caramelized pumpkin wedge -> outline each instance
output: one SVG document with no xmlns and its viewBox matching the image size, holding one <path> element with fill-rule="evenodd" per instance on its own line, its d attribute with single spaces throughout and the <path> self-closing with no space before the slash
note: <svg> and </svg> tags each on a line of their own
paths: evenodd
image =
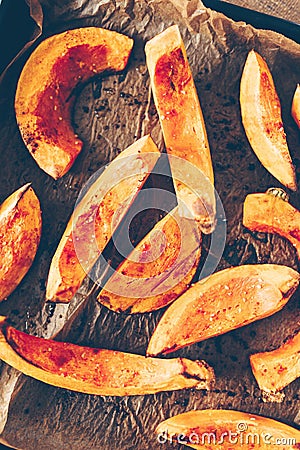
<svg viewBox="0 0 300 450">
<path fill-rule="evenodd" d="M 72 343 L 58 342 L 29 335 L 10 326 L 5 323 L 5 317 L 0 317 L 0 358 L 8 364 L 27 375 L 49 384 L 59 387 L 90 394 L 99 395 L 111 395 L 118 396 L 151 394 L 162 391 L 168 391 L 188 388 L 207 389 L 214 380 L 213 370 L 204 361 L 193 361 L 181 358 L 173 359 L 153 359 L 138 355 L 109 350 L 79 346 Z"/>
<path fill-rule="evenodd" d="M 93 27 L 68 30 L 63 33 L 52 36 L 42 42 L 33 52 L 26 63 L 21 73 L 16 91 L 15 108 L 17 121 L 23 140 L 31 154 L 41 168 L 55 179 L 64 175 L 70 168 L 81 150 L 83 144 L 74 131 L 72 125 L 72 110 L 74 102 L 74 89 L 90 78 L 105 71 L 120 71 L 125 68 L 133 45 L 133 39 L 109 30 Z"/>
<path fill-rule="evenodd" d="M 255 321 L 269 316 L 280 310 L 287 302 L 298 287 L 300 276 L 294 269 L 284 266 L 268 264 L 260 265 L 246 265 L 222 270 L 196 283 L 191 287 L 169 307 L 160 320 L 151 338 L 147 351 L 148 356 L 168 353 L 189 345 L 227 332 Z"/>
<path fill-rule="evenodd" d="M 268 171 L 284 185 L 293 190 L 297 190 L 295 171 L 288 148 L 281 113 L 281 107 L 272 76 L 265 60 L 256 52 L 253 49 L 248 55 L 244 68 L 241 80 L 240 91 L 240 101 L 242 120 L 245 131 L 251 147 L 262 164 Z"/>
<path fill-rule="evenodd" d="M 248 413 L 231 410 L 221 410 L 206 409 L 186 412 L 167 419 L 159 424 L 156 430 L 159 443 L 173 442 L 186 445 L 195 449 L 223 450 L 260 449 L 282 450 L 293 449 L 298 449 L 300 445 L 300 431 L 292 427 L 285 424 L 269 418 Z"/>
<path fill-rule="evenodd" d="M 214 176 L 208 140 L 203 116 L 192 75 L 188 62 L 185 48 L 177 24 L 170 27 L 146 43 L 145 49 L 147 65 L 149 71 L 154 101 L 158 112 L 167 151 L 170 156 L 170 164 L 181 215 L 194 218 L 199 221 L 203 233 L 210 233 L 215 227 L 215 214 L 216 210 L 214 188 Z"/>
<path fill-rule="evenodd" d="M 197 222 L 192 219 L 187 219 L 179 216 L 177 207 L 160 220 L 155 226 L 120 265 L 99 294 L 98 300 L 107 307 L 117 312 L 124 311 L 134 313 L 150 312 L 163 307 L 170 303 L 187 289 L 196 271 L 201 256 L 201 234 Z"/>
<path fill-rule="evenodd" d="M 243 211 L 243 225 L 253 231 L 271 233 L 275 233 L 289 240 L 295 248 L 299 259 L 300 259 L 300 211 L 299 211 L 286 201 L 279 197 L 266 193 L 257 193 L 255 194 L 249 194 L 245 199 Z"/>
<path fill-rule="evenodd" d="M 0 274 L 0 301 L 6 298 L 16 288 L 30 268 L 35 256 L 40 240 L 42 223 L 40 205 L 39 201 L 29 183 L 20 188 L 7 198 L 0 207 Z"/>
<path fill-rule="evenodd" d="M 52 260 L 49 272 L 46 290 L 46 299 L 51 301 L 68 303 L 82 283 L 85 277 L 91 270 L 108 242 L 148 177 L 159 157 L 160 153 L 150 136 L 145 136 L 137 141 L 116 157 L 93 183 L 89 188 L 75 209 L 69 221 Z"/>
<path fill-rule="evenodd" d="M 298 84 L 293 97 L 292 103 L 291 114 L 299 128 L 300 128 L 300 85 Z"/>
<path fill-rule="evenodd" d="M 289 339 L 280 347 L 273 351 L 254 354 L 250 356 L 250 361 L 253 373 L 261 390 L 268 393 L 276 393 L 281 390 L 300 376 L 300 330 L 299 332 Z"/>
</svg>

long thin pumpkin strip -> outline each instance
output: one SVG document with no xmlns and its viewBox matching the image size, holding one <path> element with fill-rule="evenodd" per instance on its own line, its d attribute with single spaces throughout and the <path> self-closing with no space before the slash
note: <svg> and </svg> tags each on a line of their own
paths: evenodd
<svg viewBox="0 0 300 450">
<path fill-rule="evenodd" d="M 58 342 L 29 335 L 13 328 L 5 323 L 5 318 L 0 317 L 0 359 L 27 375 L 49 384 L 59 387 L 90 394 L 119 396 L 152 394 L 162 391 L 169 391 L 188 388 L 207 389 L 214 380 L 213 370 L 203 361 L 193 361 L 182 358 L 164 360 L 152 358 L 110 350 L 86 347 L 64 342 Z"/>
<path fill-rule="evenodd" d="M 224 333 L 255 321 L 269 316 L 280 310 L 287 302 L 298 286 L 300 277 L 298 273 L 289 267 L 271 264 L 262 265 L 246 265 L 223 270 L 212 275 L 196 283 L 174 302 L 163 315 L 152 336 L 147 351 L 148 356 L 171 352 L 186 346 Z"/>
<path fill-rule="evenodd" d="M 85 277 L 90 271 L 141 189 L 158 159 L 161 154 L 150 136 L 145 136 L 137 141 L 115 158 L 90 187 L 76 208 L 69 221 L 52 260 L 49 272 L 46 291 L 46 299 L 55 302 L 69 302 L 82 283 Z"/>
<path fill-rule="evenodd" d="M 216 211 L 214 189 L 214 176 L 208 140 L 203 116 L 192 75 L 188 62 L 185 48 L 178 28 L 175 24 L 146 43 L 145 49 L 147 65 L 149 71 L 154 101 L 158 112 L 167 151 L 170 158 L 170 164 L 181 215 L 194 218 L 199 221 L 203 233 L 210 233 L 214 228 Z"/>
</svg>

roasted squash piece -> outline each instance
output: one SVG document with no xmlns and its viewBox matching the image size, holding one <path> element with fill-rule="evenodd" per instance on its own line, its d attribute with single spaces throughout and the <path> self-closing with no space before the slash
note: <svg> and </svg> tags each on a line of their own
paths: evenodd
<svg viewBox="0 0 300 450">
<path fill-rule="evenodd" d="M 300 431 L 292 427 L 285 424 L 269 418 L 248 413 L 231 410 L 222 410 L 204 409 L 191 411 L 177 415 L 166 420 L 159 424 L 156 430 L 159 443 L 174 442 L 179 444 L 183 444 L 195 449 L 223 450 L 260 449 L 285 450 L 290 449 L 298 449 L 300 445 Z"/>
<path fill-rule="evenodd" d="M 16 91 L 15 108 L 17 120 L 23 140 L 31 154 L 41 168 L 55 179 L 64 175 L 70 168 L 81 150 L 83 144 L 74 131 L 72 125 L 72 110 L 74 102 L 74 88 L 92 77 L 105 71 L 120 71 L 125 68 L 133 45 L 133 40 L 123 35 L 109 30 L 93 27 L 68 30 L 63 33 L 52 36 L 42 42 L 33 52 L 26 63 L 21 73 Z"/>
<path fill-rule="evenodd" d="M 300 85 L 298 84 L 293 97 L 292 103 L 291 114 L 299 128 L 300 128 Z"/>
<path fill-rule="evenodd" d="M 146 43 L 145 49 L 147 66 L 149 71 L 154 101 L 158 112 L 167 151 L 170 156 L 170 164 L 176 192 L 178 198 L 180 214 L 189 218 L 194 217 L 199 223 L 204 233 L 210 233 L 214 228 L 216 207 L 214 189 L 214 176 L 208 140 L 203 116 L 192 75 L 188 62 L 185 48 L 177 24 L 169 28 Z"/>
<path fill-rule="evenodd" d="M 295 248 L 299 259 L 300 259 L 300 211 L 299 211 L 286 201 L 285 201 L 280 197 L 272 195 L 268 193 L 257 193 L 255 194 L 249 194 L 245 199 L 243 211 L 243 225 L 253 231 L 271 233 L 275 233 L 289 240 Z"/>
<path fill-rule="evenodd" d="M 170 359 L 153 359 L 138 355 L 109 350 L 79 346 L 74 344 L 45 339 L 26 334 L 6 324 L 5 317 L 0 317 L 0 359 L 23 373 L 46 383 L 59 387 L 95 395 L 113 395 L 118 396 L 151 394 L 162 391 L 168 391 L 188 388 L 207 389 L 214 380 L 213 370 L 204 361 L 192 361 L 184 358 Z"/>
<path fill-rule="evenodd" d="M 113 160 L 90 187 L 75 209 L 70 219 L 52 260 L 49 272 L 46 290 L 46 299 L 55 302 L 69 302 L 82 283 L 85 277 L 90 271 L 105 247 L 152 170 L 160 155 L 159 151 L 150 136 L 145 136 L 134 143 Z"/>
<path fill-rule="evenodd" d="M 1 263 L 0 270 L 0 301 L 4 299 L 11 294 L 21 281 L 28 271 L 35 257 L 40 240 L 42 223 L 40 205 L 39 201 L 29 183 L 20 188 L 7 198 L 0 207 L 0 259 Z"/>
<path fill-rule="evenodd" d="M 191 287 L 169 307 L 160 320 L 150 340 L 147 353 L 150 356 L 168 353 L 183 347 L 224 333 L 255 321 L 269 316 L 280 310 L 287 302 L 296 289 L 299 283 L 300 275 L 294 270 L 289 267 L 271 264 L 264 264 L 260 265 L 245 265 L 223 270 L 212 275 L 196 283 Z"/>
<path fill-rule="evenodd" d="M 245 131 L 251 147 L 262 164 L 268 171 L 284 185 L 293 190 L 297 190 L 295 171 L 290 155 L 286 140 L 286 136 L 282 122 L 281 107 L 272 76 L 265 60 L 255 51 L 251 50 L 248 55 L 242 75 L 240 89 L 240 101 L 242 120 Z"/>
<path fill-rule="evenodd" d="M 254 354 L 250 356 L 250 361 L 253 373 L 261 390 L 267 393 L 276 393 L 281 390 L 300 376 L 300 330 L 299 332 L 289 339 L 280 347 L 273 351 Z"/>
<path fill-rule="evenodd" d="M 180 217 L 176 207 L 160 221 L 155 226 L 120 265 L 101 291 L 98 297 L 99 302 L 117 312 L 124 311 L 135 313 L 149 312 L 160 308 L 170 303 L 187 289 L 196 271 L 201 256 L 201 234 L 197 222 L 192 219 Z"/>
</svg>

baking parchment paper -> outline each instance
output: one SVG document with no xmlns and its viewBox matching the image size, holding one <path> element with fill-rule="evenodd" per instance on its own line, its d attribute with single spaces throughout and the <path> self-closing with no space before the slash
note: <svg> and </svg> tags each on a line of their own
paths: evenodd
<svg viewBox="0 0 300 450">
<path fill-rule="evenodd" d="M 239 104 L 239 82 L 248 51 L 253 48 L 265 57 L 271 69 L 282 105 L 284 123 L 291 154 L 300 177 L 299 132 L 290 115 L 291 101 L 296 84 L 300 79 L 300 46 L 276 33 L 256 30 L 243 23 L 235 23 L 221 14 L 204 8 L 200 1 L 165 0 L 115 1 L 35 1 L 31 5 L 32 16 L 43 30 L 42 38 L 67 29 L 83 26 L 102 26 L 131 36 L 136 41 L 127 72 L 89 82 L 79 93 L 74 112 L 74 126 L 86 145 L 69 173 L 56 182 L 39 169 L 22 142 L 15 119 L 13 104 L 17 80 L 32 47 L 15 60 L 4 76 L 1 83 L 0 118 L 1 174 L 0 181 L 1 201 L 23 184 L 30 181 L 40 200 L 43 213 L 43 231 L 41 243 L 33 266 L 21 284 L 7 301 L 0 303 L 0 314 L 7 315 L 15 326 L 30 333 L 48 338 L 59 333 L 56 338 L 84 345 L 115 349 L 144 354 L 151 334 L 163 311 L 135 316 L 113 313 L 96 302 L 93 285 L 88 278 L 70 305 L 44 305 L 45 285 L 50 262 L 81 189 L 92 174 L 143 134 L 150 132 L 157 144 L 162 148 L 162 137 L 151 95 L 143 48 L 146 41 L 172 24 L 178 23 L 183 37 L 204 114 L 215 171 L 215 184 L 225 209 L 227 224 L 227 238 L 225 250 L 217 270 L 236 265 L 255 263 L 274 263 L 283 264 L 299 270 L 295 251 L 289 243 L 277 236 L 248 232 L 241 223 L 243 201 L 248 193 L 263 192 L 270 186 L 280 185 L 261 165 L 248 144 L 241 122 Z M 294 296 L 283 310 L 271 317 L 224 335 L 183 349 L 171 355 L 205 360 L 215 368 L 216 384 L 210 392 L 191 390 L 132 397 L 100 397 L 73 392 L 47 385 L 19 374 L 7 365 L 0 363 L 0 441 L 24 450 L 97 449 L 144 449 L 175 448 L 169 444 L 159 444 L 153 431 L 161 420 L 190 409 L 227 408 L 261 414 L 292 424 L 299 409 L 299 380 L 289 385 L 282 403 L 265 403 L 253 377 L 249 364 L 249 355 L 254 352 L 274 349 L 300 325 L 299 293 Z M 290 202 L 300 209 L 299 194 L 292 193 Z M 142 232 L 146 233 L 150 221 L 142 220 Z M 208 248 L 209 238 L 204 238 L 204 253 Z"/>
</svg>

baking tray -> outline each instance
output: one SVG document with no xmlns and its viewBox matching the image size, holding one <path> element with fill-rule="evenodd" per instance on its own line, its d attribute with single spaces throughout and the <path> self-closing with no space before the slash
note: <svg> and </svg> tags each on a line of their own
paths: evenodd
<svg viewBox="0 0 300 450">
<path fill-rule="evenodd" d="M 72 27 L 94 25 L 107 27 L 135 37 L 135 48 L 127 72 L 104 81 L 94 80 L 83 89 L 76 104 L 74 119 L 86 145 L 69 174 L 55 182 L 38 168 L 23 144 L 16 125 L 13 108 L 14 93 L 20 71 L 31 49 L 26 52 L 11 67 L 2 81 L 1 112 L 2 159 L 0 184 L 1 200 L 29 180 L 40 198 L 43 214 L 43 235 L 36 259 L 28 275 L 7 301 L 0 304 L 0 314 L 7 315 L 18 328 L 47 337 L 61 329 L 58 339 L 86 345 L 118 349 L 144 355 L 149 337 L 163 311 L 135 317 L 115 314 L 98 305 L 90 291 L 91 285 L 87 282 L 75 297 L 72 308 L 67 311 L 59 306 L 44 305 L 45 284 L 50 262 L 80 190 L 91 174 L 137 138 L 142 131 L 150 131 L 158 144 L 163 143 L 154 105 L 149 99 L 149 82 L 143 54 L 144 42 L 174 22 L 179 24 L 191 64 L 205 119 L 212 153 L 217 189 L 225 209 L 228 231 L 225 249 L 217 270 L 235 265 L 257 263 L 278 263 L 299 269 L 295 252 L 289 243 L 277 236 L 249 232 L 241 226 L 242 206 L 246 194 L 254 192 L 264 192 L 268 187 L 280 185 L 259 163 L 249 146 L 241 124 L 238 99 L 240 74 L 248 51 L 253 47 L 268 59 L 283 106 L 283 118 L 291 152 L 299 180 L 299 133 L 290 115 L 290 105 L 296 83 L 300 81 L 299 62 L 299 45 L 277 34 L 267 31 L 257 31 L 243 23 L 235 23 L 218 13 L 205 9 L 201 3 L 168 1 L 110 2 L 68 2 L 63 5 L 58 2 L 42 2 L 45 15 L 43 37 Z M 299 409 L 299 380 L 287 386 L 283 403 L 265 403 L 252 375 L 249 365 L 249 354 L 279 347 L 283 338 L 295 330 L 300 319 L 298 292 L 282 311 L 269 318 L 219 337 L 180 350 L 173 355 L 206 359 L 216 370 L 217 384 L 210 392 L 194 390 L 124 398 L 90 396 L 52 387 L 23 376 L 18 377 L 14 370 L 1 365 L 2 389 L 16 381 L 13 397 L 9 403 L 8 418 L 0 439 L 12 446 L 27 450 L 36 446 L 40 449 L 128 449 L 161 448 L 155 437 L 154 430 L 158 422 L 174 414 L 197 408 L 229 408 L 265 415 L 293 425 Z M 24 24 L 23 41 L 13 45 L 7 62 L 38 28 L 30 17 L 25 27 L 25 7 Z M 142 128 L 132 121 L 132 117 L 141 117 L 144 108 L 148 109 L 148 121 Z M 291 193 L 291 203 L 300 209 L 299 194 Z M 15 23 L 15 10 L 5 16 L 5 23 Z M 209 238 L 204 239 L 204 255 L 209 246 Z M 104 130 L 115 123 L 110 136 Z M 95 128 L 92 133 L 95 139 L 91 141 L 91 121 Z M 144 232 L 150 225 L 143 221 Z M 166 444 L 163 448 L 175 448 Z M 102 88 L 100 97 L 99 82 Z"/>
</svg>

